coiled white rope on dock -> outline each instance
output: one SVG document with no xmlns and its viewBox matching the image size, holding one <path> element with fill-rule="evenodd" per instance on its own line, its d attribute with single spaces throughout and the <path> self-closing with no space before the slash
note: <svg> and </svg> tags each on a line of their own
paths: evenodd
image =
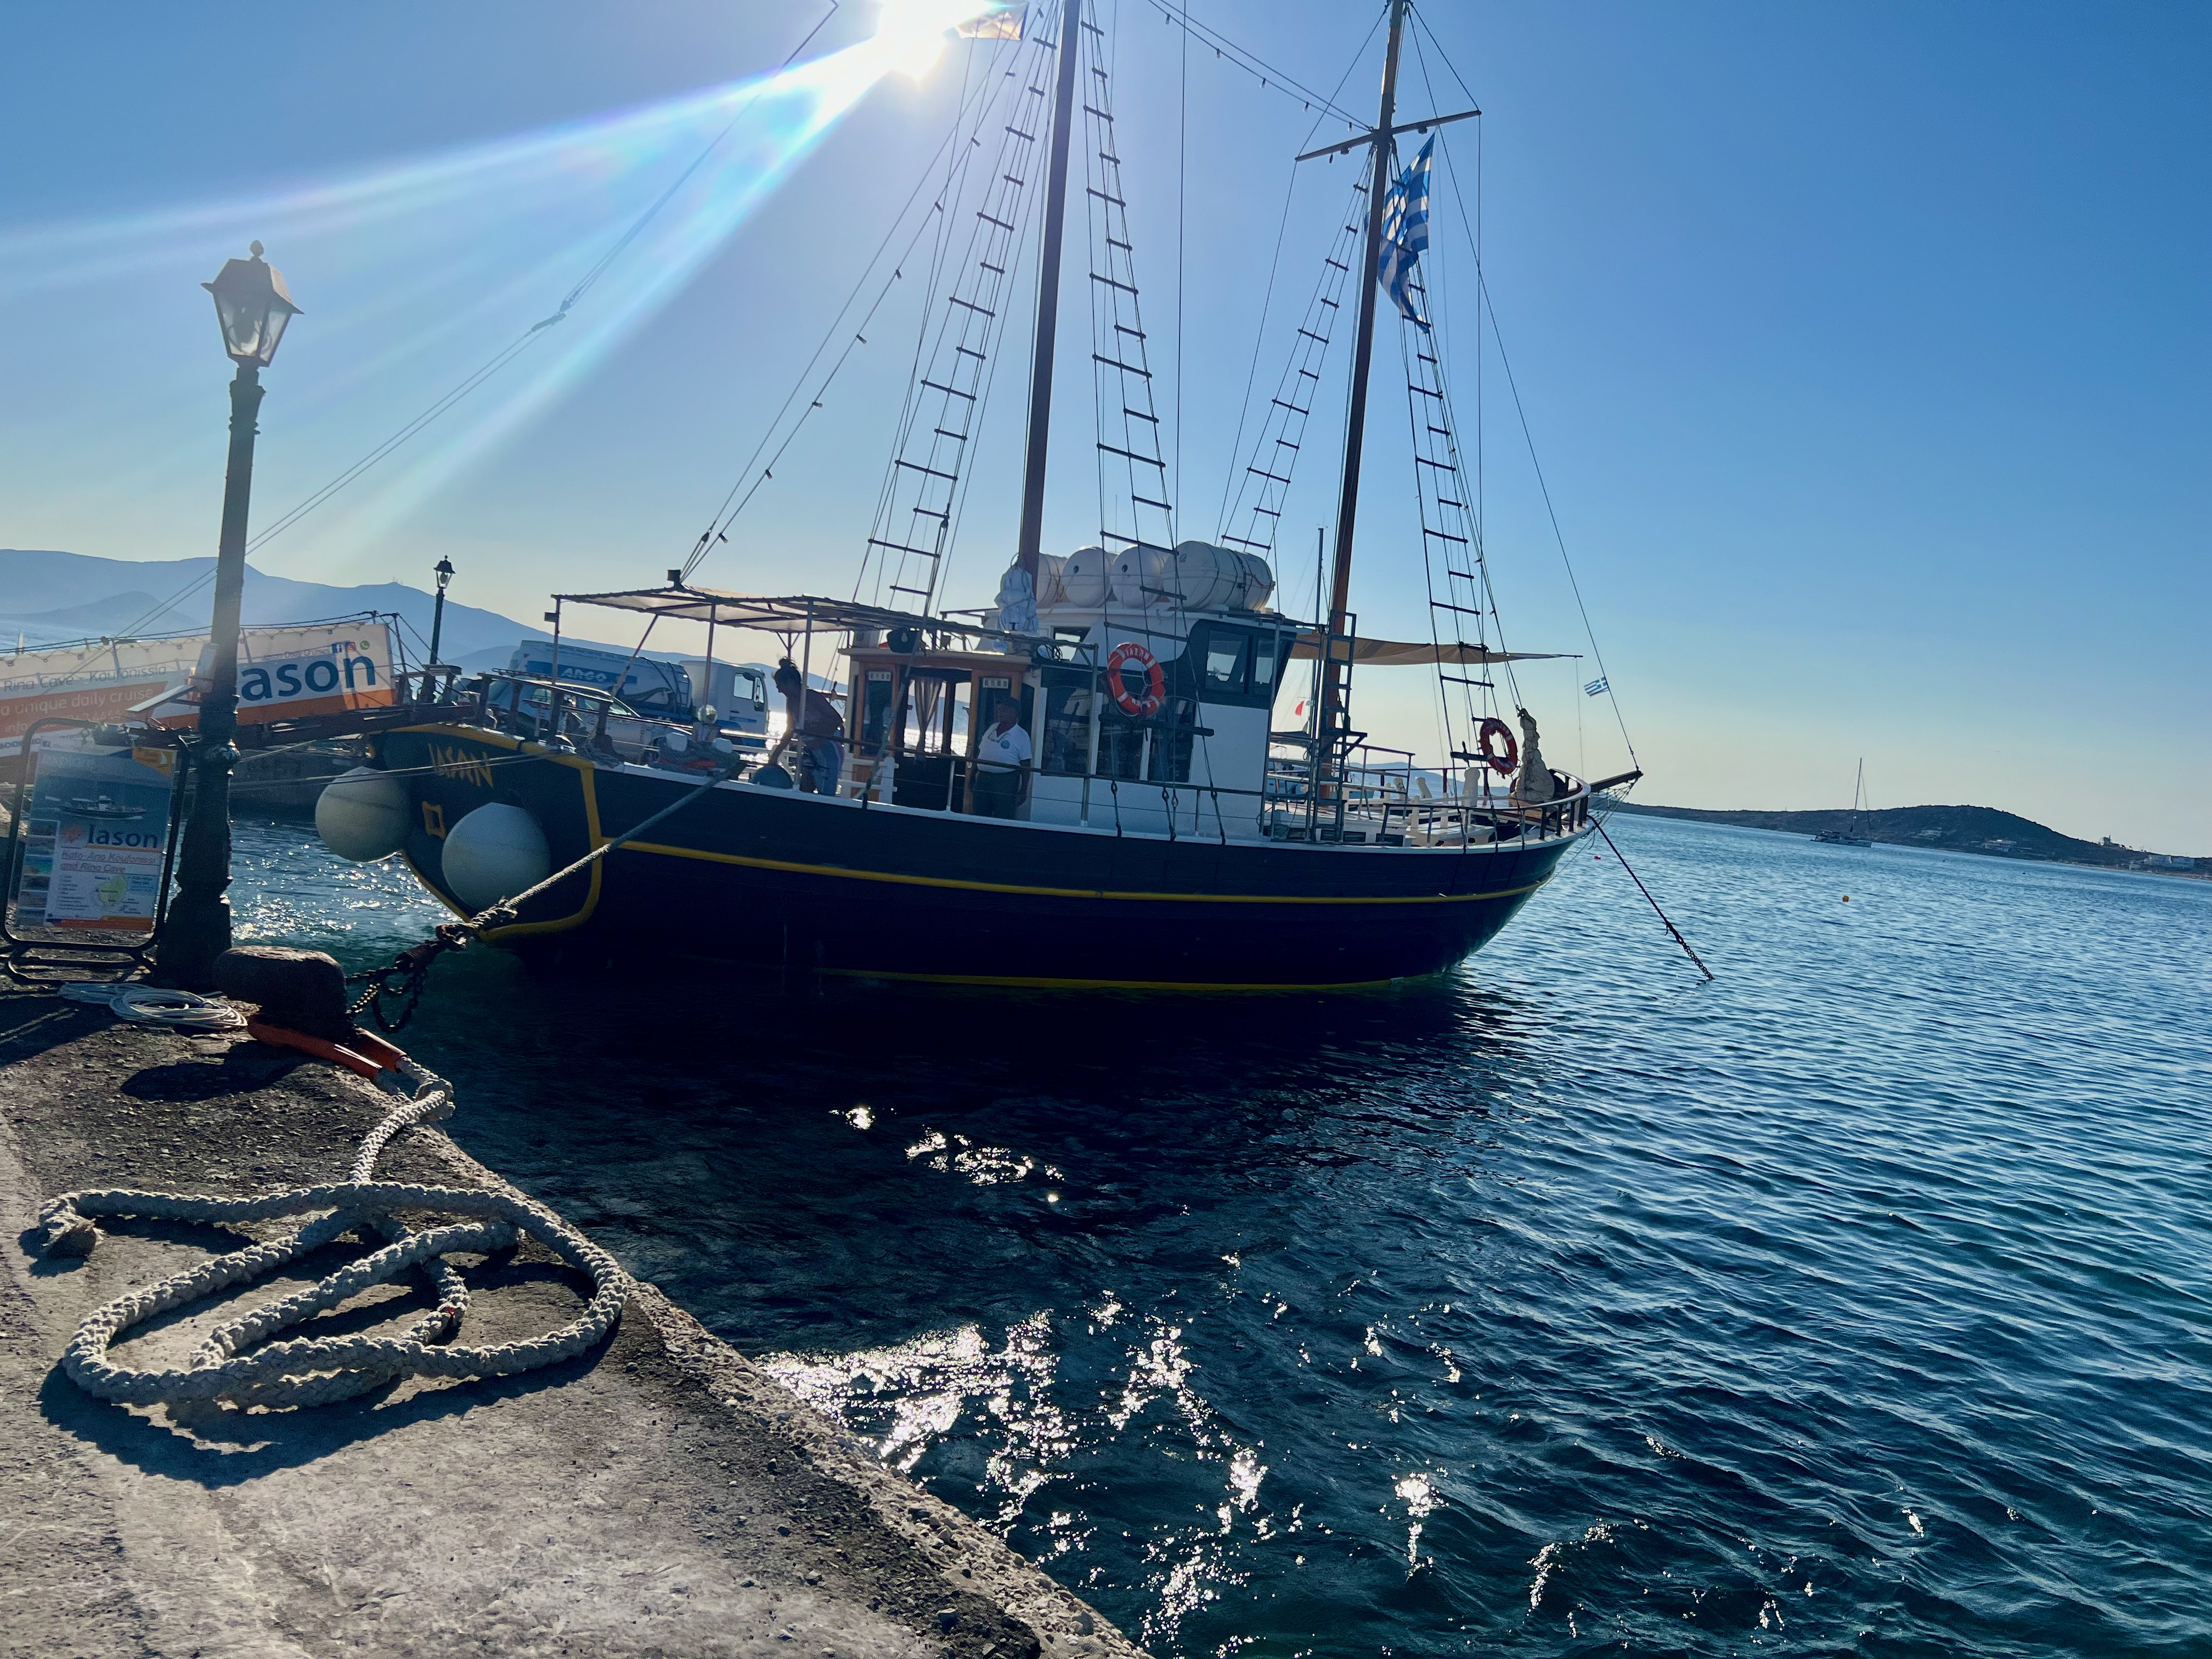
<svg viewBox="0 0 2212 1659">
<path fill-rule="evenodd" d="M 125 1189 L 72 1192 L 51 1200 L 39 1211 L 33 1250 L 45 1257 L 88 1254 L 100 1237 L 92 1216 L 118 1216 L 235 1224 L 324 1211 L 288 1237 L 222 1255 L 108 1304 L 83 1320 L 64 1353 L 62 1368 L 78 1386 L 104 1400 L 138 1406 L 212 1400 L 272 1407 L 331 1404 L 409 1376 L 476 1378 L 518 1374 L 577 1356 L 599 1343 L 617 1323 L 631 1284 L 609 1255 L 544 1206 L 496 1192 L 374 1181 L 374 1166 L 389 1140 L 406 1128 L 445 1118 L 453 1109 L 452 1085 L 431 1073 L 413 1071 L 414 1092 L 364 1139 L 346 1181 L 244 1198 L 221 1198 Z M 450 1253 L 503 1250 L 526 1234 L 591 1278 L 595 1291 L 580 1316 L 567 1327 L 523 1340 L 486 1346 L 434 1345 L 460 1330 L 470 1295 Z M 186 1370 L 141 1370 L 114 1362 L 108 1352 L 126 1332 L 159 1314 L 267 1275 L 356 1228 L 374 1227 L 387 1244 L 303 1289 L 217 1328 L 196 1351 Z M 417 1266 L 437 1285 L 439 1305 L 397 1336 L 356 1335 L 278 1341 L 247 1355 L 246 1348 Z M 404 1211 L 426 1211 L 473 1218 L 417 1232 L 397 1218 Z"/>
<path fill-rule="evenodd" d="M 226 1001 L 181 990 L 163 989 L 141 981 L 83 981 L 62 984 L 58 993 L 66 1000 L 107 1008 L 125 1020 L 177 1029 L 213 1031 L 243 1028 L 246 1017 Z"/>
</svg>

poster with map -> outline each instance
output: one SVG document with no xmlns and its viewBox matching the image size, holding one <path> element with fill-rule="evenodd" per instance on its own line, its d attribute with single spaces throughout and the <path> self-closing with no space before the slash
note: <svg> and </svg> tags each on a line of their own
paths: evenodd
<svg viewBox="0 0 2212 1659">
<path fill-rule="evenodd" d="M 67 929 L 148 933 L 154 925 L 173 802 L 173 750 L 143 748 L 119 751 L 40 750 L 24 823 L 21 874 L 15 898 L 17 921 Z"/>
</svg>

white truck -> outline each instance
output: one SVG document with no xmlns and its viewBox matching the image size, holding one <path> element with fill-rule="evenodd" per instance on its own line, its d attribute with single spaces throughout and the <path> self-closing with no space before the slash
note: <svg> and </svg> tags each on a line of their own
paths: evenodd
<svg viewBox="0 0 2212 1659">
<path fill-rule="evenodd" d="M 694 724 L 704 708 L 714 708 L 715 726 L 748 748 L 765 740 L 769 728 L 769 688 L 767 672 L 761 665 L 715 661 L 710 665 L 704 658 L 669 659 L 562 641 L 558 676 L 562 682 L 612 692 L 648 720 Z M 554 668 L 552 641 L 535 638 L 521 641 L 509 659 L 510 672 L 550 678 Z"/>
</svg>

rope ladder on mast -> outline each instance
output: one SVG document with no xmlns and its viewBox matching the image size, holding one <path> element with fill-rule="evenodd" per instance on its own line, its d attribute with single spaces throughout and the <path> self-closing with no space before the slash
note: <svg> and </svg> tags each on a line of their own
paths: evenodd
<svg viewBox="0 0 2212 1659">
<path fill-rule="evenodd" d="M 1091 254 L 1090 287 L 1102 546 L 1172 548 L 1175 528 L 1170 474 L 1163 450 L 1130 235 L 1108 70 L 1101 60 L 1104 33 L 1086 18 L 1082 26 L 1082 110 L 1086 148 L 1085 183 Z"/>
<path fill-rule="evenodd" d="M 1020 88 L 1002 108 L 999 141 L 973 207 L 969 201 L 983 142 L 979 134 L 969 138 L 968 152 L 952 164 L 939 204 L 947 218 L 933 264 L 927 301 L 933 301 L 957 216 L 967 209 L 966 240 L 958 265 L 959 279 L 947 293 L 931 333 L 933 305 L 925 304 L 923 334 L 865 550 L 863 567 L 875 563 L 879 598 L 894 608 L 928 613 L 936 603 L 964 493 L 969 444 L 978 429 L 989 388 L 989 370 L 1005 330 L 1031 177 L 1043 166 L 1054 51 L 1050 40 L 1033 41 L 1025 79 L 1017 65 L 1000 72 Z"/>
<path fill-rule="evenodd" d="M 1438 333 L 1401 319 L 1401 345 L 1407 380 L 1413 469 L 1418 500 L 1432 644 L 1466 649 L 1487 649 L 1496 619 L 1480 519 L 1462 460 Z M 1483 667 L 1439 661 L 1437 672 L 1449 752 L 1471 752 L 1481 720 L 1497 710 L 1495 689 Z M 1437 322 L 1419 265 L 1407 276 L 1408 293 L 1419 313 Z"/>
<path fill-rule="evenodd" d="M 1285 501 L 1342 302 L 1347 277 L 1361 251 L 1368 185 L 1357 179 L 1338 235 L 1325 258 L 1305 311 L 1292 337 L 1281 375 L 1216 531 L 1218 543 L 1237 550 L 1272 557 Z"/>
</svg>

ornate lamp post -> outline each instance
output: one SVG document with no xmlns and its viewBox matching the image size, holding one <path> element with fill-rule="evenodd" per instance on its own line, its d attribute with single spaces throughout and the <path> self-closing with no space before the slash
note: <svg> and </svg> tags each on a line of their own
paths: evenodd
<svg viewBox="0 0 2212 1659">
<path fill-rule="evenodd" d="M 256 420 L 263 394 L 258 372 L 270 364 L 290 318 L 298 313 L 279 272 L 262 261 L 262 243 L 254 241 L 249 259 L 230 259 L 207 288 L 213 297 L 228 355 L 239 366 L 231 387 L 230 439 L 212 618 L 210 669 L 201 691 L 192 805 L 177 866 L 178 891 L 167 914 L 156 957 L 155 979 L 174 988 L 205 989 L 212 987 L 214 963 L 231 943 L 229 787 L 230 772 L 236 761 L 237 659 Z"/>
<path fill-rule="evenodd" d="M 435 581 L 433 626 L 429 644 L 430 665 L 434 666 L 441 663 L 440 653 L 443 612 L 447 588 L 455 572 L 447 557 L 441 556 L 434 568 Z"/>
</svg>

